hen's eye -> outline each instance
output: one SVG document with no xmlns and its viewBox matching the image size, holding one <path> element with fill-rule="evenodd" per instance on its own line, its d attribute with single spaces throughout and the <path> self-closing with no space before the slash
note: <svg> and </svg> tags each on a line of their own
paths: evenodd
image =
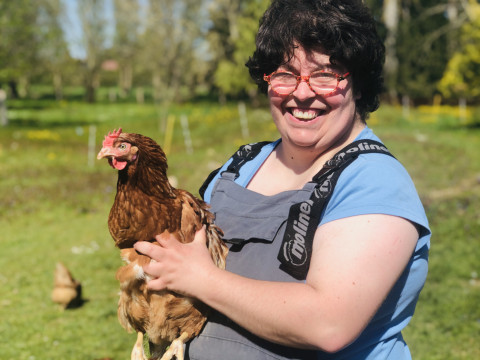
<svg viewBox="0 0 480 360">
<path fill-rule="evenodd" d="M 127 149 L 127 145 L 123 143 L 122 143 L 119 148 L 122 150 L 123 150 Z"/>
</svg>

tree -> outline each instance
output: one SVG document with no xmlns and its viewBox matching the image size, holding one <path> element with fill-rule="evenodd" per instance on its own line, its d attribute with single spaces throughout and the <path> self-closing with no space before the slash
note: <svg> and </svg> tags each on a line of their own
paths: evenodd
<svg viewBox="0 0 480 360">
<path fill-rule="evenodd" d="M 86 100 L 94 103 L 96 90 L 100 84 L 100 80 L 99 76 L 106 46 L 107 36 L 106 30 L 107 22 L 105 16 L 105 0 L 79 0 L 79 14 L 83 30 L 82 37 L 83 44 L 86 51 L 86 58 L 84 64 L 84 82 L 86 93 Z"/>
<path fill-rule="evenodd" d="M 470 0 L 466 9 L 468 16 L 468 21 L 462 26 L 460 39 L 459 50 L 453 54 L 443 75 L 438 87 L 445 97 L 457 99 L 462 98 L 479 100 L 480 93 L 480 5 L 474 1 Z"/>
<path fill-rule="evenodd" d="M 400 0 L 385 0 L 383 4 L 383 14 L 382 12 L 383 21 L 387 30 L 385 42 L 386 54 L 384 70 L 387 84 L 387 88 L 389 92 L 390 100 L 395 103 L 397 95 L 396 85 L 396 77 L 398 70 L 399 62 L 397 56 L 397 47 L 398 29 L 400 5 Z"/>
<path fill-rule="evenodd" d="M 41 2 L 33 2 L 30 0 L 19 0 L 17 1 L 0 1 L 0 32 L 1 36 L 0 47 L 0 85 L 5 82 L 9 85 L 12 97 L 25 96 L 28 88 L 29 78 L 31 75 L 32 68 L 31 64 L 36 64 L 38 59 L 38 54 L 39 42 L 36 36 L 36 31 L 37 13 Z"/>
<path fill-rule="evenodd" d="M 197 47 L 201 40 L 202 28 L 206 20 L 206 13 L 202 14 L 203 2 L 196 0 L 184 0 L 180 2 L 173 0 L 151 0 L 149 4 L 144 33 L 141 36 L 141 64 L 150 75 L 154 91 L 154 101 L 167 104 L 175 99 L 180 100 L 184 97 L 189 96 L 194 90 L 197 74 L 197 69 L 202 68 L 202 59 L 199 55 Z"/>
<path fill-rule="evenodd" d="M 450 57 L 458 50 L 458 30 L 468 17 L 465 4 L 470 0 L 366 0 L 375 18 L 382 21 L 379 27 L 379 33 L 385 40 L 386 52 L 385 73 L 387 89 L 390 101 L 397 102 L 399 97 L 407 96 L 414 100 L 423 102 L 428 101 L 438 92 L 437 83 L 442 77 Z"/>
<path fill-rule="evenodd" d="M 399 24 L 399 29 L 397 41 L 397 55 L 400 60 L 396 77 L 396 89 L 400 96 L 405 96 L 421 102 L 429 101 L 436 92 L 436 84 L 441 77 L 448 60 L 447 44 L 447 38 L 436 34 L 437 29 L 447 26 L 449 22 L 444 11 L 439 10 L 437 1 L 431 0 L 424 0 L 417 2 L 404 0 L 401 12 L 402 18 Z M 446 1 L 443 0 L 442 8 L 446 8 Z"/>
<path fill-rule="evenodd" d="M 209 34 L 210 47 L 213 51 L 214 81 L 215 86 L 220 90 L 223 100 L 226 95 L 233 96 L 239 96 L 247 94 L 254 100 L 257 91 L 257 87 L 250 80 L 245 64 L 255 49 L 255 36 L 258 30 L 259 20 L 269 3 L 269 0 L 251 0 L 247 1 L 231 0 L 217 0 L 215 8 L 213 6 L 210 14 L 213 24 Z"/>
<path fill-rule="evenodd" d="M 60 23 L 60 19 L 64 12 L 62 4 L 59 0 L 42 0 L 43 5 L 39 10 L 37 14 L 37 30 L 36 34 L 40 45 L 38 51 L 39 62 L 35 68 L 36 75 L 41 76 L 47 70 L 51 75 L 57 101 L 63 97 L 63 74 L 67 63 L 71 61 Z"/>
<path fill-rule="evenodd" d="M 115 0 L 114 4 L 115 24 L 115 31 L 114 42 L 112 52 L 116 60 L 119 64 L 119 76 L 118 83 L 120 90 L 120 96 L 124 97 L 132 88 L 134 72 L 134 64 L 138 56 L 139 50 L 139 35 L 141 24 L 140 13 L 140 6 L 137 0 Z"/>
</svg>

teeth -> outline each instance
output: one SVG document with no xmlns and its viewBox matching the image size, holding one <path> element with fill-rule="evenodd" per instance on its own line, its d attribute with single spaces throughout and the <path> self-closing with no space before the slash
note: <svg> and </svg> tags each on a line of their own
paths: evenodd
<svg viewBox="0 0 480 360">
<path fill-rule="evenodd" d="M 320 113 L 320 111 L 314 111 L 312 110 L 304 111 L 297 109 L 293 109 L 292 113 L 294 117 L 305 120 L 311 120 L 318 116 Z"/>
</svg>

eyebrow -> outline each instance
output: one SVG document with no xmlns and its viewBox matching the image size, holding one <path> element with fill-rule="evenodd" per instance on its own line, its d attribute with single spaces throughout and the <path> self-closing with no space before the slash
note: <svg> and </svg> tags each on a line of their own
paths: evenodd
<svg viewBox="0 0 480 360">
<path fill-rule="evenodd" d="M 313 71 L 319 71 L 324 70 L 337 72 L 341 72 L 342 70 L 337 66 L 333 64 L 325 64 L 323 65 L 318 65 L 318 67 Z M 288 63 L 283 65 L 282 65 L 278 68 L 282 68 L 293 73 L 297 73 L 297 69 L 290 64 Z"/>
</svg>

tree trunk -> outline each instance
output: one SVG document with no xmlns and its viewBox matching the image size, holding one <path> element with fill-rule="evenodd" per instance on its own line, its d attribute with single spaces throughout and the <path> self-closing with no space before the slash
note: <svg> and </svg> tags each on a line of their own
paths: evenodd
<svg viewBox="0 0 480 360">
<path fill-rule="evenodd" d="M 156 71 L 154 71 L 152 76 L 153 94 L 154 102 L 158 103 L 161 102 L 162 98 L 162 83 L 160 74 Z"/>
<path fill-rule="evenodd" d="M 96 90 L 99 86 L 99 83 L 98 74 L 94 73 L 88 73 L 86 76 L 85 90 L 86 92 L 85 97 L 86 95 L 86 101 L 89 103 L 94 103 L 96 100 Z"/>
<path fill-rule="evenodd" d="M 56 100 L 59 101 L 63 99 L 63 83 L 61 74 L 57 72 L 54 72 L 53 77 L 53 82 Z"/>
<path fill-rule="evenodd" d="M 20 98 L 26 98 L 29 93 L 30 85 L 30 80 L 27 76 L 23 75 L 19 77 L 18 88 L 18 92 L 20 96 Z"/>
<path fill-rule="evenodd" d="M 120 88 L 119 94 L 121 98 L 125 98 L 130 92 L 132 87 L 133 79 L 133 70 L 132 65 L 131 63 L 127 63 L 120 67 L 119 74 L 119 90 Z"/>
<path fill-rule="evenodd" d="M 399 10 L 399 0 L 385 0 L 383 7 L 383 18 L 387 31 L 387 35 L 385 41 L 386 54 L 385 61 L 385 67 L 384 65 L 387 89 L 389 96 L 391 102 L 395 104 L 398 103 L 396 86 L 397 84 L 396 78 L 398 69 L 398 61 L 396 48 L 398 32 Z"/>
<path fill-rule="evenodd" d="M 12 81 L 7 82 L 10 89 L 11 98 L 13 99 L 17 99 L 19 98 L 19 94 L 18 89 L 17 82 L 12 80 Z"/>
</svg>

